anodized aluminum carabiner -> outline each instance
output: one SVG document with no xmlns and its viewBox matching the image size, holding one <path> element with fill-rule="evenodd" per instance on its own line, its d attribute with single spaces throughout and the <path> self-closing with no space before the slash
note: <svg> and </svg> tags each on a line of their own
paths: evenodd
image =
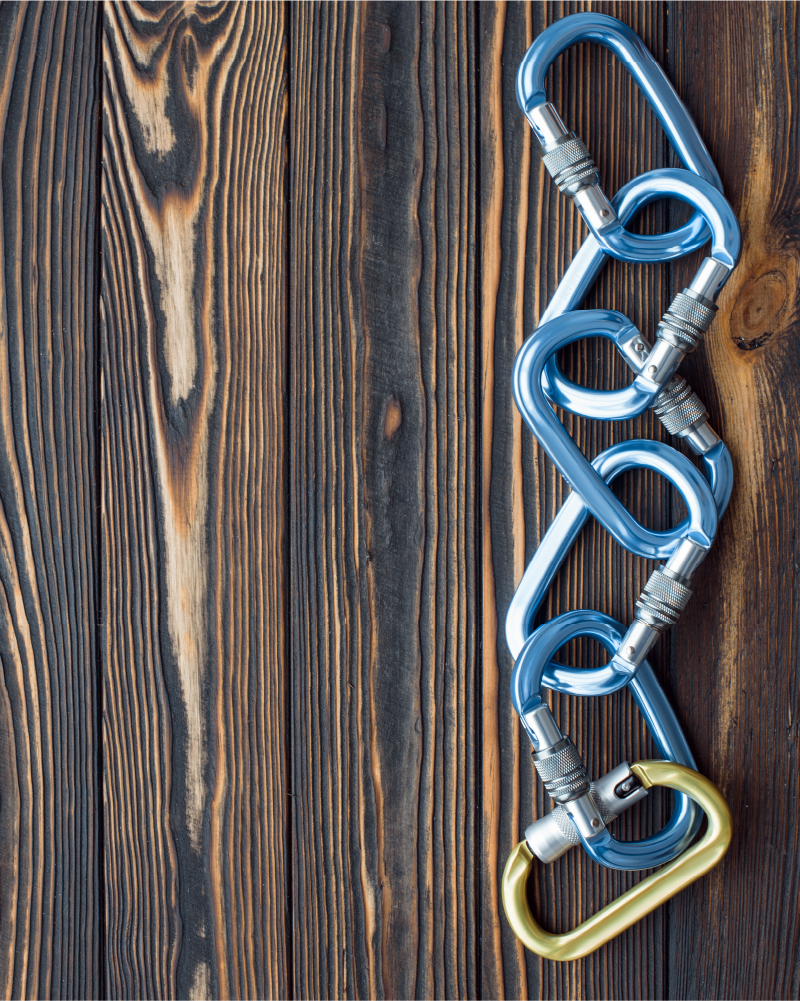
<svg viewBox="0 0 800 1001">
<path fill-rule="evenodd" d="M 536 749 L 536 729 L 526 727 L 526 720 L 542 703 L 542 688 L 546 687 L 568 695 L 592 697 L 609 694 L 624 685 L 628 686 L 664 759 L 695 769 L 695 762 L 678 721 L 647 660 L 635 672 L 618 672 L 613 659 L 626 629 L 611 617 L 594 611 L 576 610 L 561 615 L 539 627 L 526 643 L 516 662 L 511 681 L 512 701 Z M 588 838 L 577 828 L 571 844 L 581 843 L 592 860 L 610 868 L 636 870 L 659 866 L 671 860 L 686 848 L 697 832 L 701 819 L 690 799 L 676 794 L 674 810 L 669 822 L 653 836 L 633 842 L 620 842 L 613 838 L 607 828 Z M 555 662 L 551 658 L 561 646 L 579 636 L 595 639 L 612 655 L 612 661 L 603 667 L 592 669 L 578 669 Z M 553 847 L 554 831 L 549 831 L 548 844 L 548 862 L 558 856 Z M 526 834 L 534 842 L 535 823 Z M 560 838 L 564 851 L 569 846 Z"/>
<path fill-rule="evenodd" d="M 607 338 L 613 341 L 632 325 L 621 313 L 607 310 L 584 310 L 567 313 L 539 327 L 520 349 L 514 368 L 514 396 L 522 416 L 566 481 L 619 544 L 641 556 L 658 559 L 671 555 L 678 543 L 675 539 L 669 552 L 664 552 L 663 533 L 651 531 L 640 524 L 611 492 L 604 480 L 582 453 L 559 420 L 541 386 L 545 364 L 558 350 L 575 341 L 591 336 Z M 693 516 L 685 536 L 704 549 L 710 548 L 716 533 L 718 518 L 716 503 L 707 482 L 698 470 L 674 449 L 668 449 L 674 454 L 669 463 L 664 463 L 663 473 L 678 486 L 679 469 L 692 488 L 682 496 Z M 671 370 L 660 383 L 640 375 L 628 386 L 620 390 L 596 393 L 598 413 L 603 413 L 603 397 L 608 398 L 603 420 L 625 420 L 636 416 L 652 405 L 672 375 Z M 636 442 L 636 446 L 655 444 Z"/>
<path fill-rule="evenodd" d="M 547 157 L 567 142 L 574 151 L 576 137 L 567 131 L 554 107 L 548 103 L 545 88 L 546 73 L 559 54 L 578 42 L 591 41 L 610 49 L 634 79 L 650 105 L 684 167 L 721 193 L 722 185 L 718 173 L 688 112 L 661 68 L 632 29 L 616 19 L 599 13 L 579 13 L 559 20 L 542 32 L 529 48 L 520 65 L 516 80 L 517 99 Z M 556 170 L 556 182 L 561 190 L 573 197 L 594 237 L 607 253 L 625 260 L 654 261 L 683 256 L 699 238 L 701 245 L 708 240 L 705 222 L 700 211 L 696 211 L 684 225 L 666 234 L 643 236 L 619 233 L 623 225 L 613 207 L 599 190 L 599 179 L 583 188 L 584 195 L 574 190 L 578 181 L 582 185 L 597 172 L 581 141 L 577 140 L 580 157 L 566 165 L 567 176 Z"/>
<path fill-rule="evenodd" d="M 621 933 L 717 865 L 728 849 L 732 833 L 731 815 L 725 799 L 710 781 L 695 771 L 678 764 L 660 761 L 642 761 L 631 766 L 631 771 L 644 787 L 663 786 L 691 798 L 705 813 L 709 825 L 703 838 L 676 859 L 646 878 L 570 932 L 561 935 L 548 933 L 539 925 L 530 909 L 526 890 L 534 859 L 525 841 L 518 844 L 507 861 L 503 875 L 502 894 L 505 913 L 514 932 L 527 948 L 545 958 L 564 961 L 582 958 Z"/>
</svg>

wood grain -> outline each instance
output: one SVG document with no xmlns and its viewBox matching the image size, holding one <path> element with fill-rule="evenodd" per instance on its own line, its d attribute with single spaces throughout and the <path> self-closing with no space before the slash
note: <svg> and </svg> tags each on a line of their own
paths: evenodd
<svg viewBox="0 0 800 1001">
<path fill-rule="evenodd" d="M 530 821 L 550 809 L 531 763 L 529 742 L 519 726 L 508 695 L 512 659 L 505 644 L 504 621 L 510 599 L 526 565 L 567 492 L 563 480 L 520 420 L 511 392 L 513 362 L 518 349 L 535 324 L 587 231 L 570 202 L 559 194 L 543 169 L 538 147 L 531 151 L 531 132 L 517 105 L 514 87 L 517 67 L 530 42 L 552 21 L 582 9 L 600 9 L 631 25 L 662 64 L 666 55 L 666 10 L 662 4 L 609 4 L 538 3 L 480 6 L 480 109 L 483 467 L 483 772 L 481 881 L 482 993 L 490 997 L 660 996 L 665 990 L 666 924 L 660 910 L 588 958 L 571 964 L 543 961 L 522 949 L 503 916 L 499 885 L 506 858 Z M 605 49 L 581 44 L 561 55 L 548 76 L 548 97 L 587 144 L 599 165 L 604 188 L 611 194 L 632 176 L 667 163 L 666 143 L 653 114 L 622 67 Z M 541 612 L 542 621 L 570 608 L 594 608 L 630 623 L 635 600 L 651 567 L 619 548 L 600 527 L 590 521 L 568 557 Z M 576 742 L 592 775 L 599 776 L 621 761 L 652 756 L 652 742 L 629 694 L 621 693 L 606 699 L 553 698 L 553 709 L 564 731 Z M 534 896 L 540 920 L 554 931 L 575 926 L 638 880 L 640 876 L 601 870 L 579 852 L 571 852 L 550 867 L 542 867 Z M 622 310 L 650 337 L 669 299 L 669 277 L 665 267 L 639 268 L 608 264 L 586 304 Z M 598 388 L 613 389 L 626 383 L 627 367 L 615 353 L 592 340 L 565 352 L 564 364 L 578 382 Z M 564 424 L 590 459 L 619 439 L 662 437 L 659 424 L 649 414 L 623 425 L 588 421 L 563 414 Z M 648 527 L 665 528 L 671 522 L 671 495 L 663 479 L 641 472 L 626 479 L 617 495 Z M 624 838 L 642 837 L 663 824 L 669 803 L 654 795 L 620 821 L 617 834 Z M 591 666 L 601 663 L 594 643 L 574 642 L 567 660 Z M 656 205 L 643 214 L 644 232 L 665 225 L 665 208 Z M 650 660 L 662 680 L 669 666 L 668 644 L 661 642 Z"/>
<path fill-rule="evenodd" d="M 475 705 L 477 618 L 475 519 L 476 515 L 475 142 L 474 10 L 466 5 L 365 4 L 292 7 L 291 363 L 292 795 L 294 992 L 298 997 L 456 997 L 478 993 L 475 880 L 476 734 Z"/>
<path fill-rule="evenodd" d="M 669 992 L 672 997 L 720 998 L 797 997 L 800 993 L 800 875 L 798 871 L 798 693 L 800 686 L 797 526 L 800 515 L 799 448 L 796 417 L 800 403 L 800 369 L 798 365 L 800 246 L 800 177 L 797 171 L 800 21 L 796 4 L 678 4 L 670 12 L 670 71 L 715 160 L 744 234 L 742 260 L 719 299 L 720 310 L 702 350 L 691 356 L 685 372 L 705 400 L 733 456 L 737 484 L 715 546 L 698 579 L 697 591 L 674 633 L 671 676 L 701 768 L 725 792 L 735 819 L 734 840 L 724 862 L 705 880 L 670 903 Z M 688 260 L 675 270 L 674 285 L 680 289 L 693 263 Z"/>
<path fill-rule="evenodd" d="M 102 943 L 97 769 L 96 588 L 96 289 L 97 112 L 99 105 L 99 65 L 96 58 L 96 9 L 88 5 L 1 5 L 0 10 L 0 492 L 0 997 L 92 997 L 99 993 Z"/>
<path fill-rule="evenodd" d="M 284 11 L 282 5 L 108 5 L 104 7 L 102 197 L 102 535 L 107 984 L 109 996 L 279 996 L 287 991 L 285 741 L 285 332 L 285 148 L 287 104 Z"/>
</svg>

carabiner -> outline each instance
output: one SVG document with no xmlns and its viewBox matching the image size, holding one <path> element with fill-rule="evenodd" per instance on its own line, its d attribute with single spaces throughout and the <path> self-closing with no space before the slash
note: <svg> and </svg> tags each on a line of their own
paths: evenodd
<svg viewBox="0 0 800 1001">
<path fill-rule="evenodd" d="M 697 803 L 707 817 L 708 827 L 702 839 L 675 860 L 646 878 L 570 932 L 561 935 L 548 933 L 538 924 L 528 905 L 527 884 L 534 858 L 525 841 L 517 845 L 506 863 L 502 884 L 502 894 L 505 913 L 514 932 L 527 948 L 545 958 L 564 961 L 582 958 L 615 937 L 716 866 L 728 850 L 732 834 L 732 818 L 727 804 L 717 788 L 706 778 L 691 769 L 674 763 L 658 761 L 642 761 L 631 766 L 631 773 L 646 787 L 663 786 L 689 797 Z"/>
<path fill-rule="evenodd" d="M 542 705 L 542 688 L 546 687 L 565 694 L 591 697 L 610 694 L 627 685 L 644 717 L 659 751 L 665 759 L 695 769 L 695 762 L 678 721 L 647 661 L 634 671 L 614 658 L 625 632 L 624 627 L 611 617 L 594 611 L 580 610 L 565 613 L 539 627 L 527 641 L 515 664 L 511 682 L 512 702 L 537 751 L 537 729 L 527 726 L 528 715 Z M 671 860 L 688 846 L 699 828 L 700 818 L 692 803 L 684 797 L 676 795 L 673 814 L 669 822 L 652 837 L 632 842 L 619 842 L 605 829 L 590 837 L 562 823 L 565 839 L 560 842 L 563 850 L 580 841 L 590 858 L 610 868 L 634 870 L 659 866 Z M 593 669 L 580 669 L 557 663 L 550 659 L 562 645 L 579 636 L 590 637 L 601 643 L 613 657 L 607 666 Z M 538 820 L 526 829 L 526 839 L 532 850 L 547 862 L 558 856 L 553 847 L 555 835 L 551 825 Z M 636 800 L 615 804 L 614 798 L 606 797 L 600 805 L 626 808 Z M 556 806 L 568 816 L 570 807 Z"/>
<path fill-rule="evenodd" d="M 536 38 L 523 57 L 516 78 L 516 92 L 518 103 L 540 142 L 546 138 L 538 129 L 537 123 L 529 118 L 535 108 L 546 104 L 545 81 L 546 74 L 555 59 L 568 48 L 582 41 L 594 42 L 608 48 L 621 62 L 645 96 L 680 160 L 686 168 L 707 181 L 721 191 L 722 185 L 718 172 L 687 110 L 668 78 L 635 32 L 621 21 L 601 13 L 587 12 L 567 16 L 553 23 Z M 681 229 L 702 228 L 703 221 L 696 216 Z"/>
<path fill-rule="evenodd" d="M 715 198 L 709 189 L 723 190 L 720 178 L 694 123 L 665 74 L 630 27 L 606 15 L 591 13 L 570 15 L 547 28 L 529 48 L 517 72 L 517 99 L 542 147 L 544 163 L 562 192 L 572 197 L 592 233 L 605 252 L 622 260 L 657 261 L 683 256 L 699 238 L 705 243 L 707 211 L 712 205 L 724 213 L 726 203 Z M 594 41 L 610 49 L 621 61 L 645 95 L 684 167 L 708 184 L 700 186 L 706 210 L 695 204 L 696 211 L 687 223 L 668 234 L 639 237 L 625 230 L 613 206 L 600 189 L 598 171 L 582 140 L 567 130 L 553 105 L 547 101 L 544 85 L 547 70 L 560 53 L 579 41 Z M 727 254 L 726 241 L 716 237 L 711 257 L 720 267 L 708 275 L 703 295 L 712 300 L 738 258 L 738 249 L 732 257 Z M 730 236 L 739 229 L 732 212 L 726 218 Z"/>
<path fill-rule="evenodd" d="M 708 415 L 698 398 L 682 380 L 679 388 L 680 393 L 671 410 L 655 409 L 671 433 L 686 439 L 691 448 L 702 460 L 704 473 L 712 488 L 720 518 L 727 508 L 733 485 L 733 469 L 729 450 L 708 423 Z M 609 257 L 590 233 L 569 266 L 540 319 L 540 326 L 580 306 Z M 555 352 L 546 363 L 542 383 L 546 395 L 553 405 L 586 418 L 604 419 L 605 406 L 602 401 L 597 406 L 598 392 L 576 384 L 567 378 L 559 366 Z M 672 172 L 659 170 L 646 173 L 626 183 L 611 201 L 624 225 L 649 203 L 664 196 L 663 180 Z M 635 375 L 642 372 L 651 349 L 648 340 L 633 325 L 615 338 L 618 349 Z M 688 254 L 702 245 L 702 239 L 684 248 Z"/>
<path fill-rule="evenodd" d="M 628 549 L 637 555 L 652 559 L 669 559 L 686 539 L 698 539 L 716 533 L 716 506 L 710 489 L 699 472 L 686 457 L 661 441 L 633 440 L 615 444 L 595 458 L 591 464 L 604 484 L 610 484 L 619 475 L 633 468 L 648 468 L 661 474 L 670 481 L 684 500 L 689 516 L 672 529 L 657 532 L 646 530 L 636 535 Z M 530 623 L 579 533 L 592 511 L 581 494 L 574 490 L 566 499 L 546 532 L 517 589 L 506 616 L 506 639 L 513 657 L 518 657 L 530 633 Z"/>
<path fill-rule="evenodd" d="M 660 533 L 652 532 L 637 522 L 611 492 L 597 471 L 583 455 L 557 417 L 542 388 L 543 371 L 547 362 L 563 346 L 588 336 L 599 336 L 614 341 L 625 334 L 632 325 L 622 314 L 607 310 L 585 310 L 567 313 L 540 327 L 522 346 L 515 362 L 513 388 L 516 403 L 524 419 L 564 478 L 579 495 L 591 513 L 601 522 L 620 545 L 643 556 L 656 557 L 662 554 Z M 673 373 L 680 358 L 664 365 L 661 372 L 639 376 L 625 389 L 596 394 L 597 406 L 594 413 L 606 411 L 602 419 L 624 420 L 639 414 L 654 403 Z M 686 503 L 696 510 L 697 517 L 686 537 L 704 550 L 710 548 L 716 533 L 718 517 L 716 504 L 707 483 L 700 473 L 688 462 L 681 463 L 676 452 L 673 461 L 660 472 L 671 478 L 674 470 L 680 466 L 693 488 L 683 496 Z"/>
</svg>

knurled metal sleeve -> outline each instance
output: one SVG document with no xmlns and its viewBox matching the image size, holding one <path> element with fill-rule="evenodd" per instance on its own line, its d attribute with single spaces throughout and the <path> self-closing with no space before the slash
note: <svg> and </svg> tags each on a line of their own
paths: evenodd
<svg viewBox="0 0 800 1001">
<path fill-rule="evenodd" d="M 601 796 L 595 792 L 595 784 L 591 783 L 591 792 L 592 798 L 603 821 L 607 825 L 616 819 L 617 814 L 612 813 Z"/>
<path fill-rule="evenodd" d="M 590 182 L 596 184 L 599 180 L 597 167 L 582 140 L 573 134 L 570 138 L 557 144 L 553 149 L 543 154 L 543 163 L 561 192 L 569 194 L 572 188 L 585 186 L 578 183 L 593 175 L 597 176 L 595 181 Z"/>
<path fill-rule="evenodd" d="M 708 419 L 706 408 L 686 381 L 680 375 L 672 378 L 659 395 L 653 408 L 654 412 L 669 433 L 678 436 Z"/>
<path fill-rule="evenodd" d="M 684 292 L 678 292 L 673 300 L 657 328 L 657 335 L 663 338 L 687 353 L 693 350 L 702 339 L 714 318 L 716 307 L 707 306 Z"/>
<path fill-rule="evenodd" d="M 571 844 L 576 845 L 581 842 L 574 824 L 570 819 L 565 809 L 560 805 L 556 805 L 552 812 L 553 818 L 563 835 Z M 593 801 L 604 823 L 608 825 L 618 816 L 611 812 L 600 795 L 595 792 L 595 784 L 592 783 L 590 789 Z"/>
<path fill-rule="evenodd" d="M 580 839 L 575 826 L 562 806 L 556 805 L 552 812 L 555 821 L 561 832 L 571 844 L 576 845 L 580 843 Z"/>
<path fill-rule="evenodd" d="M 554 801 L 564 803 L 576 798 L 589 790 L 589 782 L 584 765 L 576 748 L 566 737 L 561 745 L 555 745 L 560 748 L 554 753 L 539 757 L 538 752 L 533 755 L 534 765 L 548 792 Z"/>
<path fill-rule="evenodd" d="M 656 568 L 652 573 L 636 603 L 635 617 L 661 631 L 665 631 L 677 622 L 692 593 L 691 589 L 663 573 L 660 568 Z"/>
</svg>

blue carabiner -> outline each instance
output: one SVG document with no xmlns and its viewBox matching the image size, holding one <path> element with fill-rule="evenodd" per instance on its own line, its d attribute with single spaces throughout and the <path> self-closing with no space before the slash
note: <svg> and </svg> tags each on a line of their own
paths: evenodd
<svg viewBox="0 0 800 1001">
<path fill-rule="evenodd" d="M 589 235 L 570 264 L 540 319 L 540 326 L 579 307 L 609 257 L 593 236 Z M 587 418 L 602 419 L 601 412 L 595 410 L 598 392 L 570 381 L 560 368 L 555 352 L 546 363 L 542 383 L 548 399 L 557 407 Z M 648 204 L 664 196 L 672 170 L 656 170 L 641 175 L 626 183 L 614 197 L 612 203 L 622 223 L 626 223 Z M 719 517 L 724 513 L 729 502 L 733 484 L 733 469 L 730 454 L 724 443 L 720 443 L 702 457 L 704 472 L 714 494 Z M 621 352 L 629 366 L 638 376 L 645 360 L 634 352 Z M 684 247 L 687 254 L 699 248 L 707 239 L 702 235 Z M 639 334 L 633 327 L 617 336 L 617 346 L 621 348 L 631 332 Z"/>
<path fill-rule="evenodd" d="M 542 687 L 577 696 L 595 696 L 609 694 L 609 686 L 604 682 L 614 674 L 613 662 L 598 669 L 578 669 L 558 664 L 550 659 L 564 643 L 579 636 L 588 636 L 599 641 L 613 657 L 624 635 L 624 627 L 610 616 L 580 610 L 565 613 L 543 625 L 529 638 L 515 665 L 511 681 L 512 701 L 521 718 L 540 701 Z M 609 868 L 632 870 L 654 867 L 664 864 L 681 853 L 697 833 L 701 819 L 694 803 L 686 796 L 676 793 L 673 813 L 669 822 L 652 837 L 633 842 L 619 842 L 606 830 L 586 839 L 577 830 L 584 848 L 593 860 Z M 678 721 L 649 664 L 645 661 L 633 677 L 614 679 L 620 682 L 611 691 L 628 685 L 663 758 L 694 768 L 695 763 Z"/>
<path fill-rule="evenodd" d="M 542 376 L 546 362 L 554 353 L 571 342 L 590 336 L 600 336 L 616 342 L 632 325 L 621 313 L 607 310 L 587 310 L 567 313 L 542 326 L 522 345 L 515 364 L 513 389 L 517 405 L 524 419 L 562 475 L 582 499 L 592 514 L 625 549 L 650 558 L 660 558 L 662 553 L 660 534 L 645 528 L 627 511 L 579 449 L 559 420 L 542 389 Z M 718 518 L 716 503 L 707 483 L 698 470 L 687 461 L 684 473 L 693 487 L 684 496 L 688 508 L 698 515 L 686 537 L 704 549 L 709 549 L 716 534 Z M 597 395 L 609 400 L 605 419 L 623 420 L 637 415 L 651 405 L 661 389 L 638 378 L 624 389 Z M 674 467 L 665 468 L 662 473 L 671 479 Z"/>
<path fill-rule="evenodd" d="M 546 73 L 559 54 L 578 42 L 589 41 L 602 45 L 614 53 L 635 81 L 653 110 L 679 159 L 686 169 L 707 181 L 717 190 L 722 191 L 721 179 L 689 113 L 662 69 L 633 30 L 615 18 L 597 13 L 588 12 L 571 15 L 554 23 L 541 33 L 529 48 L 520 65 L 516 80 L 516 92 L 519 105 L 530 121 L 530 112 L 547 101 L 545 90 Z M 668 235 L 670 242 L 686 247 L 692 244 L 701 245 L 708 240 L 708 229 L 701 213 L 696 210 L 686 223 Z M 538 135 L 536 124 L 531 121 L 531 126 Z"/>
<path fill-rule="evenodd" d="M 553 297 L 541 317 L 535 336 L 549 322 L 579 307 L 607 260 L 608 254 L 594 236 L 590 235 L 581 247 L 565 273 Z M 674 169 L 660 169 L 643 174 L 624 185 L 612 200 L 621 222 L 627 222 L 649 203 L 670 195 L 670 185 L 684 182 L 687 172 Z M 546 394 L 553 404 L 581 416 L 593 419 L 607 419 L 607 410 L 604 406 L 602 412 L 596 408 L 598 398 L 606 394 L 577 385 L 568 379 L 559 368 L 555 353 L 546 365 L 543 383 Z M 636 359 L 640 363 L 636 368 L 629 352 L 624 357 L 636 375 L 640 373 L 643 359 Z M 697 241 L 682 249 L 680 257 L 703 245 Z M 727 256 L 739 255 L 738 243 L 726 250 Z M 629 332 L 618 333 L 618 345 Z M 720 227 L 724 225 L 721 215 L 714 220 Z M 633 327 L 635 335 L 640 332 Z"/>
<path fill-rule="evenodd" d="M 727 199 L 711 184 L 686 170 L 664 168 L 650 172 L 653 185 L 661 188 L 661 196 L 675 198 L 693 206 L 702 215 L 711 231 L 711 256 L 730 269 L 718 286 L 717 291 L 722 287 L 738 261 L 741 249 L 741 233 L 738 221 Z M 622 261 L 638 263 L 655 263 L 668 261 L 684 256 L 687 251 L 678 231 L 652 235 L 635 234 L 626 229 L 619 220 L 598 231 L 590 220 L 586 220 L 594 237 L 606 253 Z"/>
<path fill-rule="evenodd" d="M 703 534 L 703 517 L 708 514 L 708 506 L 688 502 L 698 483 L 709 489 L 696 469 L 686 457 L 661 441 L 634 440 L 615 444 L 594 459 L 591 465 L 605 483 L 609 484 L 625 471 L 636 468 L 649 468 L 667 477 L 683 499 L 689 513 L 688 517 L 670 530 L 650 533 L 659 541 L 656 550 L 633 550 L 636 554 L 658 559 L 668 559 L 682 539 Z M 506 639 L 513 657 L 518 657 L 530 634 L 530 625 L 556 574 L 591 512 L 581 495 L 574 490 L 564 502 L 544 536 L 513 597 L 506 616 Z M 611 694 L 615 687 L 596 692 L 604 695 Z"/>
</svg>

